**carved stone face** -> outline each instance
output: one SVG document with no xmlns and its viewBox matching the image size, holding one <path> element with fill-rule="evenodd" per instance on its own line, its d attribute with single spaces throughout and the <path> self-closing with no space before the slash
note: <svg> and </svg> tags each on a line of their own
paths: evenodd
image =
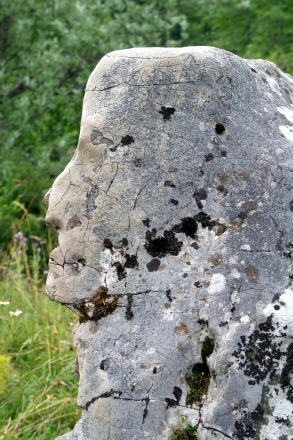
<svg viewBox="0 0 293 440">
<path fill-rule="evenodd" d="M 270 312 L 276 294 L 283 295 L 288 285 L 289 260 L 282 253 L 289 241 L 293 196 L 276 182 L 288 182 L 286 167 L 292 159 L 290 130 L 284 121 L 290 102 L 285 89 L 292 90 L 292 82 L 269 62 L 246 61 L 226 52 L 211 48 L 200 47 L 180 49 L 137 49 L 113 52 L 102 59 L 89 79 L 85 94 L 79 142 L 75 155 L 46 196 L 48 206 L 47 225 L 59 231 L 59 245 L 50 256 L 47 292 L 52 300 L 65 304 L 80 315 L 81 321 L 75 331 L 81 377 L 78 403 L 86 410 L 75 430 L 77 438 L 102 439 L 167 439 L 183 416 L 188 416 L 188 422 L 200 424 L 198 439 L 212 439 L 215 432 L 242 438 L 240 431 L 263 398 L 263 387 L 268 386 L 270 367 L 248 368 L 259 361 L 250 359 L 248 343 L 242 335 L 253 335 L 261 323 L 266 323 L 268 345 L 273 344 L 276 324 Z M 191 381 L 203 376 L 206 386 L 194 400 L 195 386 Z M 280 395 L 290 391 L 281 386 L 273 404 L 282 405 Z M 275 352 L 275 365 L 282 375 L 280 356 Z M 261 339 L 255 335 L 256 350 L 262 351 Z M 241 356 L 241 350 L 248 353 L 247 363 Z M 272 208 L 272 198 L 278 205 L 278 210 Z"/>
</svg>

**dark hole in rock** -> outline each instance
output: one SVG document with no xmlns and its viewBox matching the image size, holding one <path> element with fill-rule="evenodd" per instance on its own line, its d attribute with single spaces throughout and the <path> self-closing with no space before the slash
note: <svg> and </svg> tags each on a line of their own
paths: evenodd
<svg viewBox="0 0 293 440">
<path fill-rule="evenodd" d="M 105 359 L 101 361 L 100 365 L 100 369 L 106 371 L 109 367 L 109 360 L 107 359 Z"/>
<path fill-rule="evenodd" d="M 222 134 L 225 130 L 225 126 L 221 123 L 217 123 L 215 126 L 215 130 L 217 134 Z"/>
<path fill-rule="evenodd" d="M 172 302 L 171 292 L 172 291 L 168 289 L 167 291 L 166 289 L 166 295 L 169 301 Z"/>
<path fill-rule="evenodd" d="M 83 267 L 86 263 L 86 260 L 83 258 L 78 258 L 77 261 L 77 263 L 79 263 L 83 265 Z"/>
<path fill-rule="evenodd" d="M 128 135 L 124 136 L 126 137 L 122 137 L 121 142 L 122 145 L 125 146 L 130 144 L 134 142 L 134 140 L 132 136 Z"/>
<path fill-rule="evenodd" d="M 210 373 L 207 363 L 196 363 L 192 369 L 192 373 L 186 374 L 186 379 L 190 387 L 190 389 L 187 394 L 186 399 L 186 404 L 191 405 L 202 400 L 202 397 L 207 394 L 210 381 Z"/>
<path fill-rule="evenodd" d="M 121 241 L 121 243 L 123 247 L 127 247 L 128 245 L 128 240 L 125 238 L 124 237 Z"/>
<path fill-rule="evenodd" d="M 185 272 L 183 275 L 183 278 L 187 278 L 188 276 L 187 272 L 186 274 Z"/>
<path fill-rule="evenodd" d="M 218 189 L 216 190 L 222 193 L 226 192 L 225 191 L 225 187 L 222 185 L 218 185 L 216 189 Z"/>
<path fill-rule="evenodd" d="M 173 199 L 171 199 L 170 202 L 175 205 L 177 206 L 179 203 L 177 200 Z"/>
<path fill-rule="evenodd" d="M 153 374 L 157 374 L 157 368 L 155 366 L 153 369 Z"/>
<path fill-rule="evenodd" d="M 164 182 L 164 186 L 175 188 L 176 186 L 171 180 L 167 180 Z"/>
<path fill-rule="evenodd" d="M 177 240 L 173 231 L 164 231 L 164 236 L 162 237 L 154 238 L 155 230 L 146 232 L 146 242 L 145 247 L 147 251 L 151 256 L 156 257 L 163 257 L 169 254 L 177 256 L 182 248 L 182 242 Z"/>
<path fill-rule="evenodd" d="M 208 153 L 210 154 L 205 155 L 205 161 L 208 162 L 212 161 L 215 157 L 212 153 Z"/>
<path fill-rule="evenodd" d="M 133 268 L 138 267 L 137 255 L 132 255 L 126 254 L 125 257 L 126 260 L 124 266 L 126 268 Z"/>
<path fill-rule="evenodd" d="M 201 353 L 202 358 L 205 363 L 207 358 L 208 357 L 213 353 L 215 345 L 213 339 L 207 336 L 204 341 L 202 346 Z"/>
<path fill-rule="evenodd" d="M 293 200 L 291 200 L 289 207 L 290 205 L 290 211 L 293 212 Z"/>
<path fill-rule="evenodd" d="M 238 214 L 238 218 L 243 221 L 247 218 L 247 213 L 248 212 L 242 211 Z"/>
<path fill-rule="evenodd" d="M 150 220 L 151 219 L 147 218 L 143 220 L 142 219 L 142 223 L 147 227 L 151 226 L 150 225 Z"/>
<path fill-rule="evenodd" d="M 197 223 L 194 219 L 193 217 L 186 217 L 181 219 L 181 224 L 175 225 L 172 229 L 173 232 L 178 233 L 183 233 L 187 236 L 192 237 L 190 238 L 195 238 L 195 235 L 198 227 Z"/>
<path fill-rule="evenodd" d="M 227 151 L 225 150 L 221 150 L 221 156 L 226 157 L 227 155 Z"/>
<path fill-rule="evenodd" d="M 163 120 L 170 120 L 172 115 L 175 113 L 175 108 L 171 107 L 168 107 L 162 106 L 160 111 L 158 112 L 163 115 Z"/>
<path fill-rule="evenodd" d="M 146 266 L 149 272 L 154 272 L 158 270 L 160 266 L 160 259 L 156 258 L 153 259 L 149 262 L 146 264 Z"/>
</svg>

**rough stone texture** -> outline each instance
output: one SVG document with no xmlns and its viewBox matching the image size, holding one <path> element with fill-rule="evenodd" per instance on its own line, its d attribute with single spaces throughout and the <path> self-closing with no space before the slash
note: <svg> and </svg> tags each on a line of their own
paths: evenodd
<svg viewBox="0 0 293 440">
<path fill-rule="evenodd" d="M 103 58 L 90 77 L 85 94 L 79 143 L 74 157 L 46 196 L 49 206 L 46 223 L 59 231 L 59 247 L 52 252 L 47 287 L 48 296 L 82 315 L 74 333 L 79 362 L 80 380 L 78 403 L 84 410 L 81 419 L 72 432 L 62 435 L 59 440 L 118 440 L 168 439 L 184 415 L 187 423 L 198 424 L 198 440 L 231 439 L 291 440 L 293 436 L 293 322 L 292 261 L 293 173 L 293 80 L 270 62 L 259 60 L 244 60 L 228 52 L 209 47 L 192 47 L 179 49 L 148 48 L 113 52 Z M 185 374 L 202 370 L 210 380 L 207 394 L 201 395 L 200 401 L 187 405 L 190 388 Z"/>
</svg>

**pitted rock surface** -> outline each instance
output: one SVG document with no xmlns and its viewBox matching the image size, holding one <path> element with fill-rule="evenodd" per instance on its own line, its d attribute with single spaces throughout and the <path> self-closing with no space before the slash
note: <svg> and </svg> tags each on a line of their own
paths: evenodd
<svg viewBox="0 0 293 440">
<path fill-rule="evenodd" d="M 198 426 L 198 440 L 230 439 L 291 440 L 293 435 L 293 321 L 292 261 L 293 243 L 293 79 L 268 61 L 242 59 L 228 52 L 208 47 L 191 47 L 176 49 L 150 48 L 118 51 L 105 55 L 89 78 L 85 94 L 79 142 L 75 155 L 46 196 L 49 206 L 46 220 L 49 227 L 59 230 L 59 247 L 52 252 L 47 287 L 48 297 L 67 306 L 81 316 L 73 334 L 78 354 L 80 378 L 78 405 L 83 408 L 82 416 L 72 432 L 62 435 L 58 440 L 167 440 L 184 416 L 187 423 Z M 196 373 L 207 380 L 201 391 L 191 383 Z"/>
</svg>

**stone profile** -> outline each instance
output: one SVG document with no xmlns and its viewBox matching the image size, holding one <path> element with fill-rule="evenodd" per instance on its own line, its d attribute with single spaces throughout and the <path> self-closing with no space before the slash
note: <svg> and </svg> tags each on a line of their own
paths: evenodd
<svg viewBox="0 0 293 440">
<path fill-rule="evenodd" d="M 48 210 L 46 220 L 48 227 L 58 230 L 59 245 L 50 256 L 47 292 L 49 298 L 68 307 L 79 315 L 80 321 L 74 331 L 80 374 L 78 405 L 83 408 L 82 416 L 72 432 L 59 436 L 58 440 L 168 440 L 181 420 L 197 427 L 197 440 L 232 439 L 290 440 L 292 436 L 293 388 L 293 293 L 292 289 L 293 215 L 293 79 L 268 61 L 242 59 L 228 52 L 210 47 L 142 48 L 112 52 L 103 58 L 89 78 L 84 100 L 79 141 L 74 157 L 46 195 Z"/>
</svg>

